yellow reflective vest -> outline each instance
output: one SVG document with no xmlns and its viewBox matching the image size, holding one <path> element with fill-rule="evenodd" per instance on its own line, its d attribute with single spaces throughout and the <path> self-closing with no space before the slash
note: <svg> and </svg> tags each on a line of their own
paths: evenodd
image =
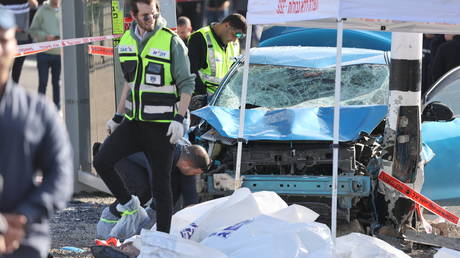
<svg viewBox="0 0 460 258">
<path fill-rule="evenodd" d="M 125 80 L 127 81 L 131 89 L 125 102 L 125 117 L 130 120 L 167 123 L 171 122 L 178 110 L 178 94 L 171 72 L 171 41 L 175 33 L 166 28 L 162 28 L 156 32 L 149 40 L 143 49 L 141 53 L 139 53 L 136 40 L 131 36 L 131 30 L 126 31 L 122 37 L 118 46 L 118 54 Z"/>
<path fill-rule="evenodd" d="M 207 68 L 203 70 L 203 68 L 198 71 L 200 77 L 204 84 L 206 85 L 208 93 L 213 94 L 216 90 L 220 82 L 226 74 L 234 62 L 235 57 L 237 57 L 240 53 L 240 48 L 238 40 L 237 41 L 228 43 L 225 52 L 222 48 L 217 41 L 212 32 L 210 25 L 202 28 L 194 33 L 201 33 L 206 41 L 207 49 Z"/>
</svg>

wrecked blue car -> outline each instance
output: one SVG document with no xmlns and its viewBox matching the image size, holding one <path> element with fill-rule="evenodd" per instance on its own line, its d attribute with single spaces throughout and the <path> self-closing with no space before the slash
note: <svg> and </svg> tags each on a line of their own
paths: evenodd
<svg viewBox="0 0 460 258">
<path fill-rule="evenodd" d="M 327 47 L 266 47 L 251 49 L 245 125 L 243 151 L 241 166 L 242 185 L 254 191 L 268 190 L 277 192 L 289 201 L 304 204 L 318 212 L 326 219 L 330 213 L 330 202 L 332 175 L 332 165 L 333 113 L 335 78 L 336 49 Z M 343 48 L 343 55 L 340 130 L 338 198 L 339 202 L 338 218 L 348 221 L 354 219 L 371 220 L 373 209 L 369 199 L 372 193 L 376 160 L 380 158 L 387 106 L 389 77 L 388 57 L 385 51 L 350 48 Z M 213 161 L 212 167 L 202 179 L 202 194 L 208 198 L 228 194 L 234 187 L 233 179 L 236 160 L 241 90 L 244 60 L 240 59 L 231 69 L 206 107 L 191 112 L 203 120 L 193 131 L 193 140 L 207 147 Z"/>
</svg>

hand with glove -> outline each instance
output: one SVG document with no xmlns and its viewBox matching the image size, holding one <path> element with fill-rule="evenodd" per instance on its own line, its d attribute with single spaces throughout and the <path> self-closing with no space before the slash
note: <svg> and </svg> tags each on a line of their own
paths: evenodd
<svg viewBox="0 0 460 258">
<path fill-rule="evenodd" d="M 182 115 L 178 114 L 176 114 L 174 118 L 171 122 L 167 132 L 166 136 L 170 136 L 170 142 L 171 144 L 175 144 L 183 137 L 184 133 L 184 129 L 183 122 L 184 118 Z"/>
<path fill-rule="evenodd" d="M 116 113 L 113 118 L 107 121 L 106 125 L 108 133 L 109 134 L 113 133 L 118 126 L 119 126 L 122 121 L 124 116 L 122 114 Z"/>
</svg>

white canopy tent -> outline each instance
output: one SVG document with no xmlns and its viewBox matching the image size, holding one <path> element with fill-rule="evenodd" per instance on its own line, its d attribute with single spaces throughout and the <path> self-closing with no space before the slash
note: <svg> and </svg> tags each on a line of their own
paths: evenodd
<svg viewBox="0 0 460 258">
<path fill-rule="evenodd" d="M 251 25 L 284 25 L 317 28 L 337 28 L 337 43 L 336 72 L 333 141 L 333 173 L 331 224 L 332 236 L 335 242 L 336 230 L 338 160 L 339 131 L 341 76 L 341 58 L 343 29 L 384 30 L 396 32 L 403 32 L 455 34 L 460 34 L 460 0 L 390 0 L 382 1 L 360 0 L 249 0 L 247 17 L 248 25 L 247 38 L 251 39 L 252 31 Z M 240 173 L 242 149 L 244 134 L 245 109 L 247 90 L 249 63 L 249 55 L 247 54 L 244 68 L 241 100 L 240 125 L 239 130 L 235 181 L 238 188 L 240 184 Z M 250 49 L 250 40 L 246 40 L 246 49 Z"/>
</svg>

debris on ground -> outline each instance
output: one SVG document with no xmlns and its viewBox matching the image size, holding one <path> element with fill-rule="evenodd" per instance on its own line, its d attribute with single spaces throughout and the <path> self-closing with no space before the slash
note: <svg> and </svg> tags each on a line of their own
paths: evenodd
<svg viewBox="0 0 460 258">
<path fill-rule="evenodd" d="M 52 248 L 49 253 L 54 257 L 95 257 L 91 254 L 90 247 L 95 245 L 94 240 L 96 237 L 96 225 L 103 209 L 115 200 L 109 195 L 101 193 L 90 194 L 85 193 L 75 195 L 73 199 L 65 210 L 58 212 L 51 220 Z M 183 218 L 172 220 L 178 223 L 179 227 L 175 229 L 176 237 L 180 236 L 180 231 L 198 219 L 200 215 L 197 208 L 193 209 L 195 207 L 200 207 L 201 212 L 207 212 L 211 213 L 212 208 L 229 200 L 230 196 L 203 203 L 197 205 L 180 211 L 176 215 L 181 214 Z M 458 257 L 457 251 L 451 249 L 434 247 L 413 243 L 410 251 L 404 251 L 411 257 L 421 258 Z M 458 228 L 454 225 L 446 222 L 430 220 L 433 226 L 433 230 L 435 234 L 449 237 L 455 237 L 460 238 Z M 114 250 L 121 251 L 129 257 L 138 257 L 139 253 L 139 249 L 132 243 L 126 243 Z M 65 250 L 64 247 L 72 247 L 83 249 L 85 253 L 79 253 L 69 250 Z M 287 207 L 280 201 L 276 199 L 275 203 L 278 211 Z M 260 194 L 258 199 L 252 194 L 250 194 L 252 201 L 261 201 Z M 370 236 L 363 235 L 364 238 L 369 238 L 374 242 L 381 243 Z M 269 207 L 271 214 L 276 213 L 275 209 Z M 265 210 L 263 215 L 267 216 L 269 210 Z M 356 225 L 351 228 L 362 230 Z M 236 211 L 231 209 L 229 216 Z M 336 239 L 340 244 L 340 239 L 345 239 L 340 237 Z M 217 230 L 214 232 L 221 232 L 226 230 Z M 264 208 L 258 208 L 260 213 Z M 359 246 L 364 246 L 362 241 Z M 212 225 L 218 225 L 214 221 Z M 238 230 L 242 230 L 246 224 Z M 399 245 L 395 247 L 402 249 Z M 351 237 L 349 234 L 344 237 Z M 202 243 L 194 242 L 197 245 Z M 350 257 L 360 257 L 358 256 L 347 256 Z M 352 236 L 357 236 L 353 232 Z M 387 256 L 390 257 L 399 257 L 397 256 Z M 255 217 L 260 216 L 261 214 L 254 216 Z"/>
</svg>

